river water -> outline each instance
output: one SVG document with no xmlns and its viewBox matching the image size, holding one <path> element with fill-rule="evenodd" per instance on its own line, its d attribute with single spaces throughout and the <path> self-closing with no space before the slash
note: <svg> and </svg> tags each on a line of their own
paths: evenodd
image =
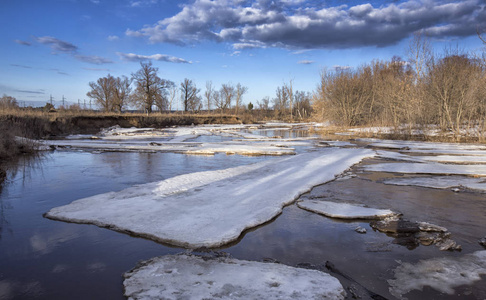
<svg viewBox="0 0 486 300">
<path fill-rule="evenodd" d="M 54 151 L 32 161 L 20 162 L 15 171 L 11 170 L 0 194 L 0 299 L 123 299 L 122 274 L 136 266 L 137 262 L 158 256 L 183 252 L 184 250 L 90 225 L 73 224 L 46 219 L 42 215 L 52 208 L 70 203 L 75 200 L 111 191 L 117 191 L 139 184 L 161 180 L 186 173 L 227 168 L 274 158 L 265 156 L 251 157 L 236 155 L 195 156 L 167 153 L 161 153 Z M 360 285 L 386 298 L 394 299 L 388 290 L 387 279 L 393 278 L 393 271 L 400 261 L 413 262 L 434 257 L 455 257 L 483 249 L 476 240 L 486 234 L 485 194 L 463 193 L 406 186 L 391 186 L 380 183 L 380 174 L 367 174 L 359 171 L 359 166 L 353 169 L 360 176 L 345 180 L 340 180 L 316 187 L 308 196 L 331 198 L 399 210 L 410 220 L 426 221 L 447 227 L 456 241 L 464 247 L 462 252 L 443 252 L 432 246 L 420 246 L 412 250 L 393 243 L 394 238 L 372 230 L 367 221 L 345 222 L 333 220 L 298 208 L 295 204 L 286 207 L 281 215 L 268 223 L 248 231 L 236 242 L 218 250 L 230 253 L 234 258 L 259 261 L 274 260 L 292 266 L 300 264 L 322 265 L 327 261 L 332 262 L 339 271 L 353 280 L 342 280 L 345 285 Z M 430 288 L 409 293 L 408 299 L 486 299 L 486 279 L 472 285 L 459 288 L 454 295 L 444 295 Z M 367 228 L 367 234 L 358 234 L 354 230 L 358 225 Z"/>
</svg>

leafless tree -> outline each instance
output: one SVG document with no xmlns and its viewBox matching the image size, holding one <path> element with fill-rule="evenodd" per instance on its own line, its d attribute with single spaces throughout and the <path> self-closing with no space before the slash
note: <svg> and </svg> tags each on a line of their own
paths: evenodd
<svg viewBox="0 0 486 300">
<path fill-rule="evenodd" d="M 221 109 L 224 110 L 230 108 L 234 98 L 235 98 L 236 94 L 235 87 L 230 83 L 226 83 L 228 84 L 222 84 L 222 86 L 220 90 L 220 97 L 221 97 L 220 101 L 224 101 L 224 105 L 221 105 Z"/>
<path fill-rule="evenodd" d="M 121 77 L 118 77 L 114 79 L 113 90 L 113 103 L 112 107 L 114 111 L 118 112 L 122 112 L 123 108 L 126 106 L 131 94 L 131 80 L 125 76 Z"/>
<path fill-rule="evenodd" d="M 178 98 L 178 91 L 179 91 L 178 87 L 174 84 L 168 88 L 168 110 L 171 111 L 173 110 L 174 100 Z"/>
<path fill-rule="evenodd" d="M 101 107 L 104 111 L 109 112 L 113 110 L 114 98 L 115 82 L 115 78 L 109 74 L 105 77 L 101 77 L 95 82 L 88 82 L 91 89 L 87 94 L 87 96 L 94 100 L 95 100 L 96 104 Z"/>
<path fill-rule="evenodd" d="M 214 88 L 211 81 L 207 81 L 206 84 L 206 90 L 204 94 L 204 95 L 206 99 L 207 111 L 209 115 L 211 110 L 211 105 L 213 101 L 214 95 L 215 93 Z"/>
<path fill-rule="evenodd" d="M 293 118 L 293 102 L 294 98 L 293 87 L 293 80 L 288 81 L 290 82 L 284 84 L 283 88 L 288 99 L 290 112 L 290 119 L 292 122 Z"/>
<path fill-rule="evenodd" d="M 164 83 L 164 87 L 160 92 L 160 96 L 155 98 L 154 104 L 158 109 L 160 112 L 165 111 L 169 109 L 169 105 L 170 89 L 174 87 L 175 87 L 175 83 L 171 81 L 167 80 L 166 79 Z"/>
<path fill-rule="evenodd" d="M 168 86 L 168 80 L 162 79 L 157 75 L 158 69 L 152 66 L 152 62 L 140 62 L 141 69 L 131 75 L 136 85 L 133 99 L 135 103 L 143 107 L 147 113 L 151 113 L 153 105 L 158 101 L 162 101 L 164 89 Z"/>
<path fill-rule="evenodd" d="M 242 86 L 239 82 L 236 86 L 235 91 L 236 109 L 236 115 L 238 115 L 238 111 L 239 107 L 241 104 L 242 97 L 248 90 L 248 88 L 244 86 Z"/>
<path fill-rule="evenodd" d="M 18 104 L 17 99 L 11 96 L 7 96 L 5 93 L 0 99 L 0 108 L 5 109 L 6 109 L 18 108 Z"/>
<path fill-rule="evenodd" d="M 198 89 L 193 81 L 186 78 L 181 83 L 180 89 L 181 93 L 181 98 L 183 102 L 184 106 L 184 111 L 190 111 L 188 110 L 194 111 L 198 110 L 201 103 L 201 100 L 198 94 L 200 91 L 200 89 Z"/>
</svg>

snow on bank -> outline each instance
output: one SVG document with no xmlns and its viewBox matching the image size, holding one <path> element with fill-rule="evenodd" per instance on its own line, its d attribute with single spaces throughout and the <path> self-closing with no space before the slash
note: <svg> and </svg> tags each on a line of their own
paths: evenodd
<svg viewBox="0 0 486 300">
<path fill-rule="evenodd" d="M 378 219 L 387 217 L 397 214 L 387 209 L 380 209 L 370 208 L 362 206 L 345 203 L 339 203 L 327 201 L 305 200 L 297 203 L 297 206 L 303 209 L 320 214 L 333 218 L 348 219 Z"/>
<path fill-rule="evenodd" d="M 172 255 L 152 259 L 143 263 L 131 271 L 124 274 L 125 296 L 131 299 L 251 299 L 344 299 L 346 293 L 338 280 L 330 275 L 320 271 L 297 268 L 275 263 L 266 263 L 246 261 L 222 257 L 209 259 L 190 255 Z"/>
<path fill-rule="evenodd" d="M 336 176 L 363 159 L 374 155 L 374 151 L 367 149 L 345 149 L 327 148 L 321 150 L 225 170 L 193 173 L 172 178 L 161 182 L 135 186 L 122 191 L 103 194 L 75 201 L 68 205 L 55 208 L 46 213 L 46 217 L 59 220 L 81 223 L 87 223 L 137 235 L 178 246 L 192 248 L 221 246 L 237 239 L 243 231 L 266 222 L 281 213 L 283 207 L 291 203 L 314 186 L 333 180 Z"/>
<path fill-rule="evenodd" d="M 51 140 L 46 142 L 47 145 L 51 145 L 52 147 L 88 150 L 115 151 L 125 152 L 133 151 L 172 152 L 186 154 L 199 154 L 212 155 L 218 153 L 249 155 L 274 155 L 274 156 L 295 154 L 294 149 L 281 145 L 241 142 L 203 143 L 179 142 L 181 143 L 171 142 L 148 142 L 144 143 L 136 142 L 111 142 L 84 140 L 75 141 L 71 140 Z"/>
<path fill-rule="evenodd" d="M 384 184 L 394 185 L 409 186 L 417 186 L 440 189 L 464 188 L 486 192 L 486 178 L 474 178 L 462 176 L 438 176 L 436 177 L 418 177 L 398 178 L 388 179 L 383 181 Z"/>
<path fill-rule="evenodd" d="M 382 163 L 380 164 L 376 164 L 364 166 L 364 171 L 389 172 L 397 173 L 418 174 L 447 174 L 475 176 L 486 176 L 486 165 L 453 165 L 434 163 Z"/>
<path fill-rule="evenodd" d="M 413 290 L 422 290 L 424 286 L 429 286 L 443 293 L 454 295 L 454 288 L 464 285 L 470 285 L 477 281 L 481 280 L 480 275 L 486 275 L 486 251 L 478 251 L 471 254 L 464 255 L 463 257 L 451 257 L 435 258 L 419 261 L 417 264 L 403 263 L 395 269 L 395 279 L 389 280 L 390 288 L 390 293 L 400 299 L 408 299 L 402 296 Z"/>
</svg>

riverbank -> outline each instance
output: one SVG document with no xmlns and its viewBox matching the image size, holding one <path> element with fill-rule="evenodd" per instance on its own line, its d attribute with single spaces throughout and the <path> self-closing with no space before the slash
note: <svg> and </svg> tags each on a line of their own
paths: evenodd
<svg viewBox="0 0 486 300">
<path fill-rule="evenodd" d="M 0 161 L 14 156 L 35 151 L 35 145 L 26 145 L 15 140 L 15 137 L 24 137 L 30 139 L 42 139 L 68 135 L 69 134 L 94 134 L 105 128 L 117 125 L 123 128 L 137 127 L 162 128 L 177 126 L 182 126 L 206 124 L 242 124 L 252 120 L 246 116 L 242 117 L 231 115 L 161 114 L 153 114 L 149 115 L 139 114 L 111 114 L 83 113 L 49 113 L 21 111 L 17 112 L 5 113 L 0 115 Z"/>
</svg>

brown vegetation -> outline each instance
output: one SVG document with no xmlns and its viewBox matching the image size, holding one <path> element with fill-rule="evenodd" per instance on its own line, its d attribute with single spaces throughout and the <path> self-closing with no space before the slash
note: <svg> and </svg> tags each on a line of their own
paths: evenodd
<svg viewBox="0 0 486 300">
<path fill-rule="evenodd" d="M 349 126 L 392 126 L 396 134 L 406 137 L 414 136 L 419 139 L 427 138 L 419 135 L 431 127 L 439 129 L 443 136 L 449 136 L 457 142 L 464 137 L 473 137 L 477 140 L 483 140 L 486 132 L 486 61 L 472 55 L 458 51 L 446 51 L 441 55 L 434 56 L 426 39 L 419 35 L 412 40 L 408 63 L 395 56 L 391 61 L 374 61 L 353 70 L 324 71 L 321 76 L 321 82 L 314 96 L 314 109 L 320 120 L 330 120 L 334 125 Z"/>
</svg>

